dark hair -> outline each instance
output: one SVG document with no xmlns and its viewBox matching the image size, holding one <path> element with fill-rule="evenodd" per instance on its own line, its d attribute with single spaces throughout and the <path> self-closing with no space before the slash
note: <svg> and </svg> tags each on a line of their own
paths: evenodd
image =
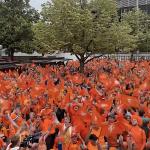
<svg viewBox="0 0 150 150">
<path fill-rule="evenodd" d="M 11 143 L 12 143 L 11 147 L 13 148 L 13 147 L 17 146 L 17 145 L 19 141 L 19 136 L 13 136 L 11 139 Z"/>
<path fill-rule="evenodd" d="M 96 141 L 98 140 L 98 138 L 95 134 L 91 134 L 89 137 L 89 140 Z"/>
<path fill-rule="evenodd" d="M 54 134 L 50 134 L 46 139 L 46 143 L 47 149 L 53 149 L 55 141 L 55 139 L 57 136 L 59 132 L 59 129 L 57 128 L 56 127 L 55 132 Z"/>
<path fill-rule="evenodd" d="M 55 82 L 54 80 L 54 84 L 57 85 L 58 85 L 60 81 L 59 77 Z"/>
<path fill-rule="evenodd" d="M 17 103 L 15 108 L 18 109 L 16 108 L 21 108 L 21 105 L 18 103 Z"/>
<path fill-rule="evenodd" d="M 102 107 L 100 110 L 100 114 L 102 115 L 106 112 L 105 111 Z"/>
<path fill-rule="evenodd" d="M 108 122 L 108 118 L 116 119 L 115 114 L 109 114 L 106 119 L 107 119 Z"/>
<path fill-rule="evenodd" d="M 64 114 L 67 112 L 65 111 L 67 110 L 58 108 L 56 114 L 58 121 L 61 122 L 62 120 L 63 118 L 64 120 Z"/>
<path fill-rule="evenodd" d="M 145 113 L 144 110 L 139 110 L 139 116 L 143 117 Z"/>
</svg>

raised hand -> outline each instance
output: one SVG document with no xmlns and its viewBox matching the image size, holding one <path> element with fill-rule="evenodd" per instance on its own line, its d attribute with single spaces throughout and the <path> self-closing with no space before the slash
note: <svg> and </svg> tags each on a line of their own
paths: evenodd
<svg viewBox="0 0 150 150">
<path fill-rule="evenodd" d="M 7 146 L 6 150 L 11 150 L 11 147 L 12 143 L 11 143 Z"/>
</svg>

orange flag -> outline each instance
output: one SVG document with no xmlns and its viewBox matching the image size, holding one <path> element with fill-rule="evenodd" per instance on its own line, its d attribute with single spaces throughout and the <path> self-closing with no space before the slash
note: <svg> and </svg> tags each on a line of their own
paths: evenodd
<svg viewBox="0 0 150 150">
<path fill-rule="evenodd" d="M 140 105 L 138 99 L 135 97 L 121 94 L 120 94 L 116 96 L 116 98 L 119 102 L 119 103 L 124 105 L 125 109 L 126 108 L 130 107 L 139 108 Z"/>
</svg>

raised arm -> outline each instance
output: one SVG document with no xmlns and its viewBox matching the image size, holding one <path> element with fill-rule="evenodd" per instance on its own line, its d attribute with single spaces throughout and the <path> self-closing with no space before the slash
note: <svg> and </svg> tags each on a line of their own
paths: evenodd
<svg viewBox="0 0 150 150">
<path fill-rule="evenodd" d="M 13 120 L 10 116 L 9 114 L 7 115 L 8 119 L 13 126 L 18 129 L 19 129 L 19 127 L 15 122 L 14 120 L 13 122 Z"/>
</svg>

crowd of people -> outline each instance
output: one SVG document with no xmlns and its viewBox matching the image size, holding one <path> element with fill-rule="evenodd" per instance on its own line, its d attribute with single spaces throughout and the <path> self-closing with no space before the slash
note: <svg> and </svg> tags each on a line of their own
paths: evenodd
<svg viewBox="0 0 150 150">
<path fill-rule="evenodd" d="M 103 59 L 104 60 L 96 59 L 86 64 L 84 73 L 79 73 L 79 63 L 76 61 L 71 61 L 65 66 L 50 66 L 48 65 L 44 67 L 34 65 L 24 66 L 23 65 L 21 74 L 18 70 L 4 72 L 0 72 L 0 150 L 83 150 L 150 150 L 150 61 L 143 60 L 135 62 L 136 61 L 122 61 Z"/>
</svg>

